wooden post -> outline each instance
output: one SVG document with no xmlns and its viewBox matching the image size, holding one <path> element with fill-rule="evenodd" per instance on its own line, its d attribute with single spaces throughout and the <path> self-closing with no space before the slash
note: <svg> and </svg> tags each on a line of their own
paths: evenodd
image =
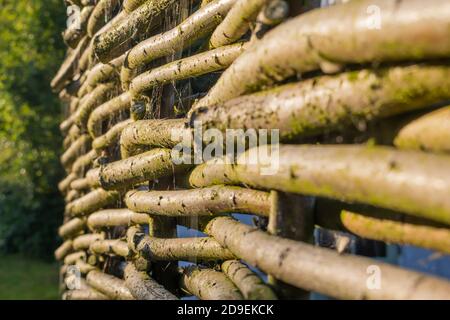
<svg viewBox="0 0 450 320">
<path fill-rule="evenodd" d="M 314 198 L 275 191 L 271 191 L 271 209 L 267 231 L 271 234 L 298 241 L 313 243 L 314 229 L 313 215 L 314 205 Z M 269 282 L 275 289 L 277 294 L 280 299 L 309 299 L 309 292 L 292 286 L 276 279 L 269 275 Z"/>
</svg>

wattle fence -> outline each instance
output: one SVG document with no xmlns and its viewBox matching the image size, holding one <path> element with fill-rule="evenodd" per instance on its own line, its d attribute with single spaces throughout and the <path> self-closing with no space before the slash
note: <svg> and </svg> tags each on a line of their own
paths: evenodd
<svg viewBox="0 0 450 320">
<path fill-rule="evenodd" d="M 66 200 L 64 223 L 58 231 L 63 242 L 54 255 L 61 263 L 61 294 L 64 299 L 178 299 L 192 295 L 202 299 L 306 299 L 313 292 L 340 299 L 450 299 L 450 281 L 406 269 L 375 259 L 388 243 L 412 245 L 450 254 L 450 78 L 450 0 L 361 0 L 339 1 L 230 0 L 67 0 L 69 20 L 63 37 L 68 47 L 67 56 L 51 84 L 64 106 L 64 120 L 61 125 L 65 151 L 60 160 L 68 174 L 58 186 Z M 356 250 L 364 242 L 366 249 Z M 318 238 L 329 238 L 326 244 Z"/>
</svg>

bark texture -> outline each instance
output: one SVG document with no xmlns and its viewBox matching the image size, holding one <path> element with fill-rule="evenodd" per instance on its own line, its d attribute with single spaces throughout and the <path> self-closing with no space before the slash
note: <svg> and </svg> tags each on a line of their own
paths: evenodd
<svg viewBox="0 0 450 320">
<path fill-rule="evenodd" d="M 153 215 L 174 216 L 178 217 L 189 216 L 206 216 L 217 215 L 227 213 L 243 213 L 254 214 L 269 217 L 270 207 L 269 193 L 239 187 L 225 186 L 215 186 L 206 188 L 187 190 L 165 191 L 129 191 L 124 198 L 125 203 L 129 209 L 138 212 L 145 212 Z"/>
<path fill-rule="evenodd" d="M 251 264 L 285 282 L 308 290 L 317 292 L 340 299 L 450 299 L 450 285 L 446 280 L 411 271 L 406 270 L 366 258 L 347 255 L 341 255 L 334 251 L 295 241 L 272 236 L 264 232 L 238 222 L 229 217 L 220 217 L 212 220 L 205 231 L 239 257 Z M 380 290 L 370 290 L 366 284 L 367 278 L 367 268 L 375 264 L 378 266 L 382 274 L 382 284 Z"/>
<path fill-rule="evenodd" d="M 173 164 L 171 157 L 171 151 L 168 149 L 153 149 L 153 150 L 122 160 L 121 160 L 102 166 L 100 173 L 100 181 L 103 188 L 107 190 L 124 188 L 131 185 L 151 180 L 169 176 L 177 172 L 181 172 L 187 169 L 189 166 L 184 164 L 178 165 Z"/>
<path fill-rule="evenodd" d="M 90 229 L 98 229 L 111 227 L 122 226 L 130 226 L 136 224 L 148 224 L 151 218 L 147 214 L 143 214 L 137 213 L 127 209 L 109 209 L 105 210 L 102 210 L 91 214 L 88 218 L 87 223 Z"/>
<path fill-rule="evenodd" d="M 136 10 L 130 13 L 127 18 L 115 25 L 109 30 L 96 36 L 94 39 L 94 51 L 97 57 L 103 62 L 107 62 L 119 56 L 127 51 L 130 39 L 132 40 L 133 36 L 145 32 L 157 19 L 165 9 L 175 3 L 175 0 L 151 0 L 146 2 Z"/>
<path fill-rule="evenodd" d="M 123 280 L 97 270 L 93 270 L 87 274 L 87 281 L 90 286 L 102 293 L 106 295 L 110 298 L 116 300 L 135 300 L 131 293 L 125 285 Z"/>
<path fill-rule="evenodd" d="M 276 300 L 277 298 L 275 294 L 271 288 L 266 284 L 252 271 L 244 264 L 237 260 L 229 260 L 224 262 L 221 266 L 222 270 L 239 289 L 245 299 L 250 300 Z"/>
<path fill-rule="evenodd" d="M 395 145 L 400 148 L 405 149 L 412 149 L 434 152 L 450 153 L 450 106 L 447 106 L 424 116 L 410 123 L 401 130 L 395 140 Z"/>
<path fill-rule="evenodd" d="M 153 279 L 146 273 L 137 270 L 133 263 L 128 263 L 124 271 L 125 284 L 128 288 L 134 297 L 139 300 L 178 300 L 178 298 Z"/>
<path fill-rule="evenodd" d="M 450 13 L 450 3 L 439 0 L 430 0 L 425 7 L 422 0 L 395 2 L 388 0 L 363 0 L 314 10 L 294 18 L 267 33 L 264 38 L 241 55 L 224 73 L 205 98 L 201 99 L 196 106 L 206 106 L 225 102 L 230 99 L 274 84 L 294 75 L 320 69 L 324 64 L 369 63 L 391 61 L 421 60 L 427 58 L 447 58 L 450 53 L 450 38 L 448 32 Z M 377 6 L 383 14 L 380 15 L 380 27 L 371 27 L 366 8 L 373 5 Z"/>
<path fill-rule="evenodd" d="M 242 300 L 243 298 L 239 290 L 228 278 L 224 273 L 210 269 L 204 269 L 193 267 L 184 269 L 181 285 L 189 292 L 203 300 Z"/>
<path fill-rule="evenodd" d="M 139 228 L 131 227 L 127 233 L 127 240 L 131 249 L 146 259 L 153 261 L 191 261 L 195 262 L 200 261 L 221 261 L 236 258 L 231 252 L 223 247 L 215 240 L 211 238 L 180 238 L 166 239 L 147 236 L 142 233 Z"/>
<path fill-rule="evenodd" d="M 172 53 L 176 49 L 182 50 L 190 45 L 195 41 L 208 35 L 222 20 L 236 0 L 216 0 L 199 9 L 191 15 L 178 26 L 170 30 L 157 35 L 141 42 L 128 52 L 121 74 L 121 80 L 124 90 L 128 89 L 132 76 L 132 70 L 155 59 Z"/>
<path fill-rule="evenodd" d="M 356 146 L 349 145 L 333 146 L 317 146 L 311 145 L 293 146 L 281 145 L 278 149 L 272 150 L 272 157 L 265 146 L 252 149 L 241 155 L 234 166 L 222 164 L 201 165 L 192 172 L 190 179 L 193 186 L 204 186 L 219 183 L 235 182 L 258 188 L 279 190 L 286 192 L 326 197 L 352 202 L 359 202 L 394 210 L 450 225 L 450 198 L 446 195 L 450 194 L 450 183 L 447 178 L 450 174 L 450 157 L 409 151 L 399 151 L 386 147 Z M 205 173 L 214 172 L 213 176 L 205 176 Z"/>
<path fill-rule="evenodd" d="M 100 188 L 93 191 L 78 199 L 71 203 L 66 206 L 66 212 L 71 216 L 84 216 L 96 211 L 107 206 L 115 203 L 119 198 L 119 193 L 115 191 L 107 191 Z"/>
<path fill-rule="evenodd" d="M 317 77 L 294 84 L 281 86 L 274 89 L 236 98 L 224 103 L 199 108 L 189 114 L 188 122 L 193 128 L 195 121 L 201 122 L 204 130 L 214 128 L 223 131 L 227 129 L 279 129 L 280 139 L 284 141 L 345 128 L 351 126 L 416 110 L 450 99 L 450 67 L 446 66 L 421 64 L 409 66 L 347 72 L 338 75 Z M 441 130 L 430 127 L 429 131 L 439 135 L 449 131 L 442 127 L 450 122 L 445 120 L 448 116 L 435 115 L 441 119 Z M 450 141 L 443 136 L 439 141 Z"/>
</svg>

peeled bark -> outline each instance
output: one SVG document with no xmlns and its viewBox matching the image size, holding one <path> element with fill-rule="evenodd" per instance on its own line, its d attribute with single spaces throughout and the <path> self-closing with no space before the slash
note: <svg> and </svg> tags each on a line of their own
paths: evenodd
<svg viewBox="0 0 450 320">
<path fill-rule="evenodd" d="M 208 35 L 222 20 L 236 0 L 216 0 L 201 8 L 195 12 L 180 24 L 176 27 L 170 30 L 154 36 L 140 43 L 130 50 L 125 61 L 121 74 L 121 80 L 123 89 L 128 89 L 131 79 L 132 70 L 155 59 L 171 54 L 174 50 L 186 48 L 195 41 Z"/>
<path fill-rule="evenodd" d="M 238 256 L 252 265 L 284 282 L 307 290 L 321 293 L 333 297 L 343 299 L 450 299 L 450 285 L 448 281 L 416 272 L 406 270 L 371 259 L 348 255 L 341 255 L 334 251 L 304 243 L 272 236 L 264 232 L 238 222 L 229 217 L 220 217 L 212 220 L 206 229 L 207 233 L 212 236 Z M 368 268 L 375 266 L 379 268 L 382 276 L 380 290 L 371 290 L 367 284 L 369 277 Z"/>
<path fill-rule="evenodd" d="M 85 235 L 81 235 L 74 239 L 73 244 L 74 249 L 77 250 L 86 250 L 90 248 L 91 244 L 104 238 L 104 234 L 83 234 Z"/>
<path fill-rule="evenodd" d="M 296 138 L 309 136 L 351 126 L 361 122 L 372 121 L 411 111 L 450 99 L 450 66 L 445 66 L 421 64 L 404 67 L 398 67 L 348 72 L 333 76 L 322 76 L 296 83 L 278 87 L 274 89 L 236 98 L 225 103 L 199 108 L 189 114 L 188 122 L 193 128 L 195 120 L 201 123 L 204 131 L 213 127 L 224 132 L 228 129 L 278 129 L 280 141 L 288 141 Z M 445 130 L 436 130 L 432 127 L 433 136 L 445 134 Z M 449 123 L 442 119 L 443 126 Z"/>
<path fill-rule="evenodd" d="M 119 193 L 115 191 L 108 191 L 101 189 L 97 189 L 93 191 L 78 199 L 71 203 L 67 204 L 66 208 L 66 212 L 71 216 L 80 216 L 89 215 L 89 214 L 114 203 L 119 200 Z"/>
<path fill-rule="evenodd" d="M 99 35 L 94 38 L 94 52 L 101 62 L 107 62 L 125 53 L 129 46 L 129 42 L 135 35 L 139 35 L 146 31 L 163 12 L 173 4 L 175 3 L 175 0 L 150 0 L 129 14 L 127 18 L 111 28 L 111 29 Z"/>
<path fill-rule="evenodd" d="M 120 137 L 120 145 L 122 158 L 124 159 L 139 153 L 142 147 L 146 147 L 173 148 L 176 144 L 180 143 L 186 134 L 190 134 L 190 130 L 185 128 L 185 123 L 184 119 L 166 119 L 162 120 L 156 119 L 150 120 L 141 120 L 131 123 L 126 127 L 124 128 Z"/>
<path fill-rule="evenodd" d="M 169 176 L 175 173 L 185 171 L 189 166 L 184 164 L 176 165 L 172 162 L 171 154 L 171 150 L 167 149 L 153 149 L 153 150 L 122 160 L 110 163 L 101 167 L 100 176 L 100 181 L 103 188 L 107 190 L 125 188 L 134 184 Z"/>
<path fill-rule="evenodd" d="M 181 282 L 181 286 L 194 295 L 203 300 L 242 300 L 243 298 L 239 290 L 228 278 L 224 273 L 210 269 L 203 269 L 195 267 L 185 268 Z"/>
<path fill-rule="evenodd" d="M 140 191 L 132 190 L 127 193 L 124 200 L 129 209 L 138 212 L 145 212 L 154 215 L 173 216 L 177 217 L 190 216 L 208 216 L 229 213 L 243 213 L 254 214 L 269 217 L 270 207 L 269 193 L 239 187 L 225 186 L 212 186 L 214 187 L 188 190 L 164 191 Z"/>
<path fill-rule="evenodd" d="M 111 19 L 114 11 L 118 9 L 121 3 L 121 0 L 99 0 L 94 9 L 88 21 L 87 26 L 87 34 L 92 38 L 105 24 L 106 26 L 107 21 Z"/>
<path fill-rule="evenodd" d="M 100 254 L 102 255 L 107 254 L 111 254 L 121 256 L 126 258 L 130 256 L 130 252 L 128 246 L 126 242 L 118 239 L 109 239 L 105 240 L 99 240 L 91 243 L 89 250 L 95 254 Z"/>
<path fill-rule="evenodd" d="M 54 253 L 55 259 L 59 261 L 64 259 L 65 257 L 66 256 L 73 251 L 72 240 L 67 240 L 61 244 L 55 251 Z"/>
<path fill-rule="evenodd" d="M 244 43 L 238 43 L 190 56 L 186 58 L 180 59 L 143 73 L 132 80 L 129 90 L 132 96 L 136 97 L 155 86 L 165 84 L 173 81 L 196 77 L 205 74 L 225 69 L 245 50 L 246 46 Z"/>
<path fill-rule="evenodd" d="M 125 285 L 123 280 L 96 270 L 90 271 L 87 276 L 87 281 L 90 286 L 111 298 L 117 300 L 134 300 L 133 296 Z"/>
<path fill-rule="evenodd" d="M 75 218 L 71 220 L 62 225 L 58 230 L 58 233 L 61 238 L 65 238 L 70 237 L 79 233 L 85 228 L 86 224 L 86 219 Z"/>
<path fill-rule="evenodd" d="M 131 102 L 131 98 L 129 92 L 126 92 L 102 104 L 92 111 L 89 117 L 87 124 L 88 131 L 92 138 L 96 138 L 102 134 L 101 130 L 103 121 L 113 118 L 130 109 Z"/>
<path fill-rule="evenodd" d="M 112 127 L 103 135 L 96 137 L 92 143 L 92 147 L 98 152 L 107 148 L 111 146 L 116 143 L 118 143 L 122 132 L 129 124 L 133 122 L 132 118 L 118 123 Z"/>
<path fill-rule="evenodd" d="M 127 238 L 130 248 L 141 256 L 152 261 L 191 261 L 195 262 L 200 261 L 221 261 L 236 258 L 231 252 L 223 247 L 215 240 L 211 238 L 175 238 L 169 239 L 152 237 L 144 235 L 139 228 L 132 227 L 128 229 Z"/>
<path fill-rule="evenodd" d="M 233 6 L 221 24 L 216 29 L 213 33 L 210 39 L 210 45 L 213 49 L 219 47 L 233 43 L 240 39 L 250 28 L 250 23 L 255 20 L 258 14 L 266 4 L 270 2 L 270 0 L 238 0 Z"/>
<path fill-rule="evenodd" d="M 267 33 L 263 39 L 247 50 L 228 68 L 207 95 L 197 103 L 196 107 L 211 105 L 224 102 L 247 93 L 253 92 L 299 74 L 315 70 L 330 64 L 361 63 L 371 63 L 389 61 L 400 61 L 421 60 L 429 58 L 447 58 L 450 53 L 449 23 L 450 19 L 450 2 L 438 0 L 427 1 L 415 0 L 399 2 L 388 0 L 362 0 L 318 9 L 298 16 L 284 23 Z M 374 4 L 380 9 L 380 27 L 372 26 L 366 9 Z"/>
<path fill-rule="evenodd" d="M 450 153 L 450 106 L 447 106 L 426 115 L 412 122 L 404 127 L 399 133 L 394 142 L 397 147 L 403 149 L 414 149 L 435 152 Z"/>
<path fill-rule="evenodd" d="M 277 300 L 277 297 L 271 288 L 260 278 L 244 264 L 237 260 L 228 260 L 223 263 L 221 267 L 222 270 L 239 289 L 246 300 Z"/>
<path fill-rule="evenodd" d="M 443 223 L 450 224 L 450 182 L 447 178 L 450 174 L 450 157 L 409 151 L 398 151 L 389 147 L 351 146 L 317 146 L 313 145 L 293 146 L 283 145 L 272 150 L 272 156 L 268 158 L 267 146 L 252 149 L 241 155 L 236 161 L 237 165 L 204 164 L 194 169 L 190 177 L 191 184 L 195 186 L 206 186 L 216 183 L 222 184 L 227 183 L 237 184 L 241 183 L 255 188 L 272 189 L 293 193 L 326 197 L 352 202 L 358 202 L 393 210 Z M 206 176 L 209 172 L 214 172 L 213 176 Z"/>
<path fill-rule="evenodd" d="M 89 117 L 93 110 L 94 110 L 99 106 L 104 103 L 113 96 L 118 95 L 114 91 L 115 87 L 115 83 L 109 83 L 105 84 L 101 84 L 96 87 L 86 98 L 80 105 L 77 111 L 75 121 L 77 125 L 81 128 L 86 128 Z"/>
<path fill-rule="evenodd" d="M 133 263 L 128 263 L 124 271 L 125 284 L 128 288 L 134 297 L 139 300 L 178 300 L 178 298 L 153 279 L 145 272 L 141 272 L 137 270 Z"/>
<path fill-rule="evenodd" d="M 341 214 L 341 221 L 347 230 L 361 237 L 386 242 L 407 245 L 413 245 L 419 247 L 436 250 L 450 255 L 450 229 L 444 228 L 439 228 L 399 222 L 385 219 L 379 219 L 344 210 Z"/>
<path fill-rule="evenodd" d="M 98 229 L 111 227 L 122 226 L 128 227 L 134 224 L 148 224 L 151 218 L 146 214 L 137 213 L 127 209 L 108 209 L 106 210 L 102 210 L 94 213 L 89 216 L 87 221 L 89 228 L 94 229 Z"/>
</svg>

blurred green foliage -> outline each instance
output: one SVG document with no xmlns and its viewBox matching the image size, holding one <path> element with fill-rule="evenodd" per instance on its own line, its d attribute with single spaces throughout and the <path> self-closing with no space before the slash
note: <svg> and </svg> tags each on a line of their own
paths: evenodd
<svg viewBox="0 0 450 320">
<path fill-rule="evenodd" d="M 64 176 L 58 159 L 61 151 L 61 140 L 58 125 L 61 120 L 61 106 L 56 96 L 50 90 L 49 84 L 63 59 L 64 49 L 61 33 L 65 25 L 65 7 L 62 0 L 0 0 L 0 251 L 9 253 L 20 252 L 30 255 L 49 258 L 57 243 L 56 229 L 61 220 L 63 205 L 61 197 L 57 190 L 57 183 Z"/>
</svg>

